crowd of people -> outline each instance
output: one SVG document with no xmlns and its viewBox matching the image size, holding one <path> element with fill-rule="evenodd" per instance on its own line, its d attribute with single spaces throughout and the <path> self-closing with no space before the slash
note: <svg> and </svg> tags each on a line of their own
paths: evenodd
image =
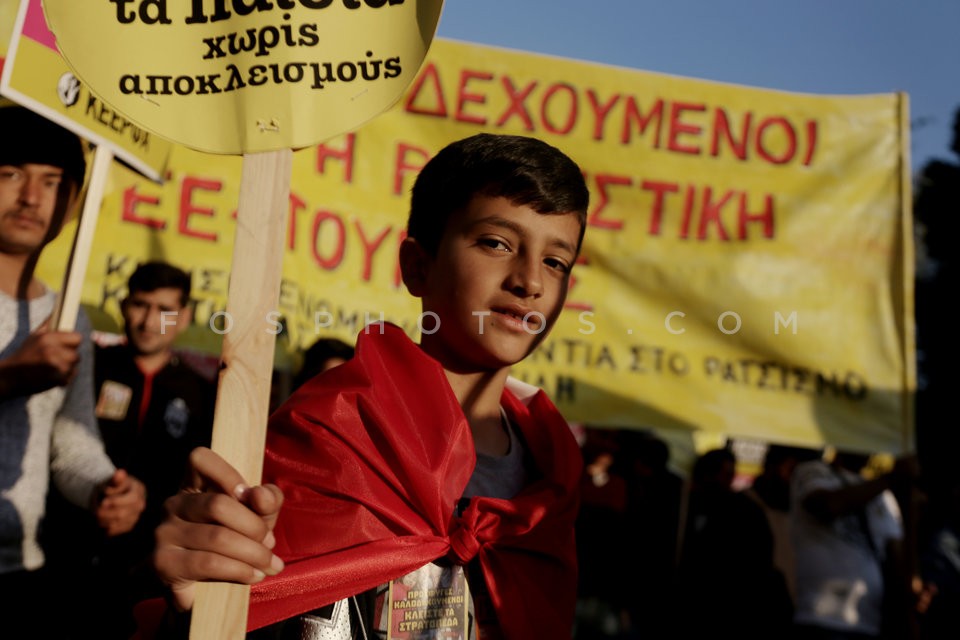
<svg viewBox="0 0 960 640">
<path fill-rule="evenodd" d="M 687 478 L 668 467 L 664 456 L 653 469 L 635 464 L 640 452 L 667 445 L 654 434 L 610 429 L 588 429 L 584 449 L 583 500 L 576 527 L 581 578 L 575 639 L 582 640 L 722 636 L 799 640 L 834 639 L 928 639 L 953 637 L 960 626 L 960 614 L 948 608 L 955 603 L 960 569 L 957 553 L 957 491 L 953 490 L 948 520 L 928 497 L 916 454 L 887 461 L 885 456 L 768 444 L 760 473 L 735 480 L 740 464 L 731 446 L 705 451 L 697 457 Z"/>
<path fill-rule="evenodd" d="M 217 384 L 181 360 L 174 343 L 191 322 L 190 267 L 148 260 L 131 272 L 121 307 L 124 335 L 116 345 L 96 344 L 82 309 L 75 331 L 49 325 L 57 294 L 33 275 L 38 257 L 73 213 L 86 171 L 80 139 L 21 106 L 0 110 L 0 362 L 0 589 L 5 595 L 4 637 L 77 639 L 186 638 L 198 581 L 226 581 L 251 585 L 249 638 L 347 638 L 434 637 L 495 640 L 701 637 L 711 635 L 798 640 L 934 640 L 960 628 L 955 606 L 960 590 L 960 482 L 925 487 L 918 457 L 907 455 L 878 472 L 865 452 L 811 450 L 771 444 L 762 471 L 745 490 L 734 487 L 737 458 L 728 447 L 702 452 L 687 477 L 671 467 L 669 446 L 652 433 L 589 428 L 582 444 L 543 391 L 510 378 L 510 369 L 534 350 L 559 316 L 584 237 L 589 196 L 580 167 L 560 150 L 530 136 L 479 134 L 448 144 L 423 167 L 413 186 L 406 237 L 398 251 L 403 284 L 438 324 L 417 343 L 389 322 L 365 328 L 355 345 L 319 338 L 290 385 L 271 399 L 263 484 L 251 488 L 210 446 Z M 463 616 L 442 615 L 443 590 L 452 586 L 471 594 Z M 35 603 L 52 601 L 61 617 L 39 620 Z M 416 590 L 418 574 L 445 577 Z M 403 628 L 393 610 L 409 611 Z M 488 314 L 477 332 L 477 310 Z"/>
</svg>

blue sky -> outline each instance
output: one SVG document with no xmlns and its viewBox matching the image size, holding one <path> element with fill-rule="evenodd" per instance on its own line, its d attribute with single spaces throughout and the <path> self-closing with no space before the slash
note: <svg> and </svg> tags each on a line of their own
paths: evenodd
<svg viewBox="0 0 960 640">
<path fill-rule="evenodd" d="M 954 114 L 960 105 L 960 0 L 445 0 L 437 33 L 439 37 L 674 75 L 787 91 L 820 94 L 867 94 L 906 91 L 910 97 L 912 132 L 912 164 L 916 170 L 933 157 L 955 160 L 948 148 Z"/>
</svg>

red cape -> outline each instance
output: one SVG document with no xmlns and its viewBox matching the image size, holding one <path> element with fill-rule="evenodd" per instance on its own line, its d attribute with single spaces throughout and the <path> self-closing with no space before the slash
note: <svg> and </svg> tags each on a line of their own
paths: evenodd
<svg viewBox="0 0 960 640">
<path fill-rule="evenodd" d="M 506 639 L 570 638 L 575 606 L 577 577 L 574 532 L 582 459 L 567 423 L 541 390 L 526 403 L 505 389 L 501 403 L 521 433 L 536 467 L 531 483 L 513 499 L 474 498 L 459 518 L 453 512 L 477 461 L 471 431 L 441 367 L 394 325 L 373 325 L 360 337 L 353 360 L 304 384 L 270 419 L 263 480 L 280 486 L 286 498 L 275 531 L 278 543 L 275 552 L 287 562 L 285 571 L 251 588 L 249 630 L 277 622 L 372 588 L 444 555 L 463 565 L 477 557 Z"/>
</svg>

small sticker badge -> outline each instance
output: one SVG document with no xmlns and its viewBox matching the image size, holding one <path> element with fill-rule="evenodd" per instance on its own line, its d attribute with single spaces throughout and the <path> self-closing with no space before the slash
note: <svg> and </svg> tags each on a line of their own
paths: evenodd
<svg viewBox="0 0 960 640">
<path fill-rule="evenodd" d="M 121 383 L 114 381 L 108 380 L 103 383 L 95 410 L 96 417 L 111 420 L 121 420 L 125 418 L 132 398 L 133 392 L 130 387 Z"/>
</svg>

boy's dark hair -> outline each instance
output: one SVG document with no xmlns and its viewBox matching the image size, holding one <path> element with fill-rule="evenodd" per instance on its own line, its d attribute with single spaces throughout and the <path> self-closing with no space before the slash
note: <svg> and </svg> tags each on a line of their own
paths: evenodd
<svg viewBox="0 0 960 640">
<path fill-rule="evenodd" d="M 413 187 L 407 235 L 416 239 L 430 255 L 436 255 L 441 238 L 452 215 L 461 210 L 476 196 L 505 197 L 516 205 L 527 205 L 539 213 L 576 213 L 581 225 L 578 250 L 584 234 L 589 195 L 581 169 L 566 155 L 558 149 L 536 138 L 514 135 L 481 133 L 449 144 L 433 157 L 420 172 Z"/>
<path fill-rule="evenodd" d="M 20 166 L 24 164 L 45 164 L 62 168 L 66 178 L 79 188 L 83 184 L 86 167 L 85 155 L 81 141 L 77 135 L 24 107 L 18 105 L 0 106 L 0 165 Z"/>
<path fill-rule="evenodd" d="M 140 264 L 130 277 L 128 281 L 128 296 L 138 292 L 151 292 L 161 288 L 174 288 L 181 291 L 180 302 L 182 306 L 186 306 L 189 300 L 191 291 L 191 278 L 188 273 L 168 263 L 160 261 L 153 261 Z"/>
</svg>

